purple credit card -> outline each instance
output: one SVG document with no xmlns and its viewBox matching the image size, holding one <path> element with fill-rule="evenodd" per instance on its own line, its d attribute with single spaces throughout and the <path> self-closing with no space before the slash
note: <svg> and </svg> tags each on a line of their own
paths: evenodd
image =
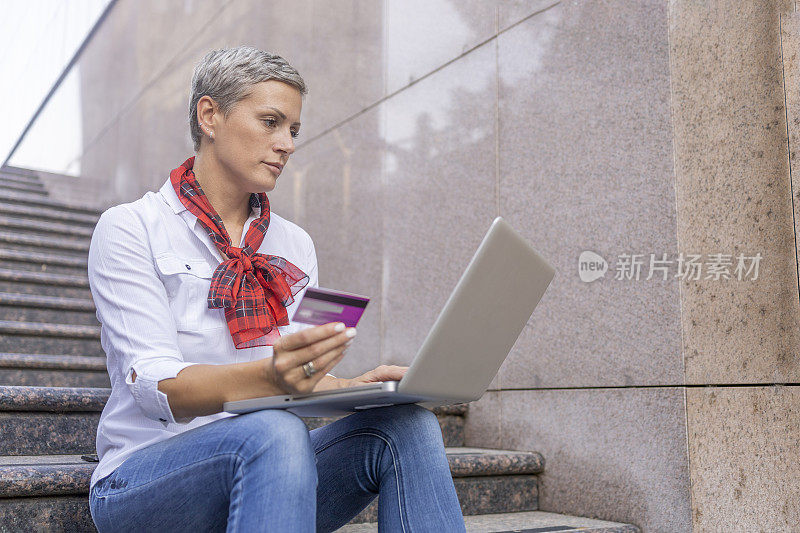
<svg viewBox="0 0 800 533">
<path fill-rule="evenodd" d="M 320 325 L 332 322 L 342 322 L 348 327 L 355 327 L 369 302 L 369 298 L 354 294 L 328 289 L 309 287 L 305 292 L 303 297 L 292 318 L 292 322 L 315 325 Z"/>
</svg>

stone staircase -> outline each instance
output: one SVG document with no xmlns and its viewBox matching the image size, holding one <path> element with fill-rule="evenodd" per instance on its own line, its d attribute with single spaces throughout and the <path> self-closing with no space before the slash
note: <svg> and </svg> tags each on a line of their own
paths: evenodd
<svg viewBox="0 0 800 533">
<path fill-rule="evenodd" d="M 100 341 L 100 330 L 88 285 L 86 260 L 91 235 L 100 211 L 52 202 L 35 172 L 11 167 L 0 168 L 0 428 L 0 533 L 16 531 L 95 531 L 87 505 L 90 477 L 97 463 L 95 437 L 100 415 L 111 391 Z M 538 475 L 544 469 L 544 459 L 538 452 L 485 449 L 465 447 L 464 430 L 469 405 L 461 404 L 434 408 L 442 429 L 451 470 L 469 531 L 548 531 L 639 532 L 636 526 L 538 511 Z M 377 531 L 377 499 L 340 531 L 352 532 Z M 305 418 L 310 430 L 336 420 L 332 418 Z"/>
</svg>

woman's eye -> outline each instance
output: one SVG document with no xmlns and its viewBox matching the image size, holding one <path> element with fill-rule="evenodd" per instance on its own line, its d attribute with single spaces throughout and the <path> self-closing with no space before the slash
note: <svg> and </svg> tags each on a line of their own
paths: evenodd
<svg viewBox="0 0 800 533">
<path fill-rule="evenodd" d="M 276 119 L 274 118 L 267 118 L 262 120 L 267 124 L 267 126 L 271 128 L 276 127 L 277 123 Z M 291 133 L 292 138 L 296 138 L 300 135 L 299 131 L 290 130 L 290 135 Z"/>
</svg>

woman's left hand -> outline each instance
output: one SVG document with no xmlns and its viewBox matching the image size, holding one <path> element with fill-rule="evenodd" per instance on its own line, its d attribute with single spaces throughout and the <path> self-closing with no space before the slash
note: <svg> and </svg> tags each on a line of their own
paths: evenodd
<svg viewBox="0 0 800 533">
<path fill-rule="evenodd" d="M 405 374 L 409 367 L 405 366 L 387 365 L 381 365 L 357 377 L 349 379 L 345 386 L 350 387 L 358 386 L 376 382 L 391 381 L 399 381 Z"/>
</svg>

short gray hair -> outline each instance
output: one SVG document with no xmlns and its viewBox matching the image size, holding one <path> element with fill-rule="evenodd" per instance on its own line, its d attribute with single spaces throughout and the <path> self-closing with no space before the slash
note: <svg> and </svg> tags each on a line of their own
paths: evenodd
<svg viewBox="0 0 800 533">
<path fill-rule="evenodd" d="M 250 87 L 256 83 L 272 80 L 281 81 L 298 89 L 303 96 L 308 92 L 305 83 L 295 68 L 290 65 L 284 58 L 249 46 L 240 46 L 233 48 L 214 50 L 206 54 L 195 67 L 191 83 L 191 94 L 189 108 L 189 124 L 195 152 L 199 150 L 203 134 L 197 119 L 197 105 L 200 98 L 207 95 L 215 101 L 226 118 L 237 102 L 248 96 Z"/>
</svg>

